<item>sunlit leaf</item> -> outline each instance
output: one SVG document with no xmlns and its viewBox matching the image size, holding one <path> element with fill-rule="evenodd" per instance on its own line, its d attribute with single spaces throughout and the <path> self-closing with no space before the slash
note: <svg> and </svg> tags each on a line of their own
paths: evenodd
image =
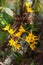
<svg viewBox="0 0 43 65">
<path fill-rule="evenodd" d="M 13 13 L 14 14 L 12 10 L 9 8 L 4 8 L 4 11 L 9 15 L 12 17 L 13 17 Z"/>
</svg>

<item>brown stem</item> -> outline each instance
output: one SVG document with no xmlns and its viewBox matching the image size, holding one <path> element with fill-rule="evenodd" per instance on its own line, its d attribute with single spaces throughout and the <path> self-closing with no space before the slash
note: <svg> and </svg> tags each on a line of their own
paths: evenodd
<svg viewBox="0 0 43 65">
<path fill-rule="evenodd" d="M 20 15 L 22 18 L 23 12 L 23 7 L 24 1 L 21 1 L 20 6 Z"/>
</svg>

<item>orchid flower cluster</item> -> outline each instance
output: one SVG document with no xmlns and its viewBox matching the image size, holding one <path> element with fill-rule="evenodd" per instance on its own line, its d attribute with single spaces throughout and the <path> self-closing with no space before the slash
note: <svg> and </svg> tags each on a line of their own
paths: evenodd
<svg viewBox="0 0 43 65">
<path fill-rule="evenodd" d="M 21 46 L 18 40 L 19 39 L 23 40 L 23 41 L 27 42 L 31 49 L 31 50 L 35 50 L 36 48 L 37 42 L 39 39 L 39 37 L 33 34 L 32 30 L 32 28 L 29 32 L 24 29 L 22 25 L 21 24 L 18 30 L 18 31 L 15 29 L 11 28 L 11 25 L 9 24 L 4 27 L 6 28 L 3 28 L 3 30 L 8 32 L 9 33 L 11 38 L 9 40 L 9 45 L 12 47 L 14 48 L 12 49 L 19 50 L 21 49 Z M 33 11 L 30 5 L 30 3 L 26 2 L 24 2 L 24 4 L 26 7 L 27 12 L 29 13 L 33 13 L 34 11 L 34 9 Z M 21 37 L 22 33 L 26 33 L 25 32 L 29 34 L 25 36 L 27 37 L 24 39 Z M 14 39 L 17 38 L 16 40 Z M 31 22 L 30 21 L 30 23 L 31 23 Z"/>
<path fill-rule="evenodd" d="M 23 27 L 22 24 L 20 27 L 17 33 L 16 34 L 16 29 L 14 30 L 10 27 L 10 23 L 9 25 L 6 25 L 5 28 L 2 29 L 6 31 L 11 35 L 10 41 L 9 39 L 9 45 L 11 46 L 16 50 L 20 50 L 21 46 L 22 45 L 18 44 L 18 40 L 14 40 L 12 37 L 13 35 L 13 37 L 17 37 L 19 39 L 26 41 L 32 50 L 35 50 L 36 46 L 34 45 L 38 43 L 37 42 L 35 42 L 39 40 L 38 36 L 34 35 L 32 32 L 32 30 L 29 31 L 31 32 L 26 31 Z M 24 32 L 27 32 L 28 34 L 25 39 L 21 38 L 21 34 Z"/>
</svg>

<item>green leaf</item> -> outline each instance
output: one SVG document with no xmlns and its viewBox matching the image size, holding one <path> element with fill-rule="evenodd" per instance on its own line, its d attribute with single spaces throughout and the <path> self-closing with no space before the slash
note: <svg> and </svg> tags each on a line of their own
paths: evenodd
<svg viewBox="0 0 43 65">
<path fill-rule="evenodd" d="M 7 25 L 8 24 L 6 20 L 4 19 L 3 18 L 0 22 L 2 25 Z"/>
<path fill-rule="evenodd" d="M 3 42 L 4 43 L 7 37 L 7 36 L 6 32 L 0 31 L 0 44 L 1 46 Z"/>
<path fill-rule="evenodd" d="M 0 0 L 1 5 L 4 6 L 5 4 L 5 0 Z"/>
<path fill-rule="evenodd" d="M 6 58 L 7 54 L 3 51 L 0 49 L 0 56 L 3 56 L 1 57 Z"/>
<path fill-rule="evenodd" d="M 41 13 L 42 12 L 42 8 L 39 6 L 41 5 L 40 0 L 34 0 L 34 12 L 37 13 Z"/>
<path fill-rule="evenodd" d="M 10 16 L 13 17 L 14 13 L 13 12 L 10 8 L 6 7 L 5 9 L 4 7 L 4 11 Z"/>
<path fill-rule="evenodd" d="M 17 62 L 23 61 L 23 56 L 18 52 L 13 52 L 12 55 L 13 53 L 13 58 L 17 61 L 19 61 Z"/>
<path fill-rule="evenodd" d="M 24 25 L 24 29 L 27 31 L 31 29 L 31 25 L 29 24 L 25 26 Z"/>
<path fill-rule="evenodd" d="M 13 18 L 8 15 L 7 13 L 3 12 L 3 17 L 9 25 L 10 22 L 12 22 Z"/>
<path fill-rule="evenodd" d="M 22 60 L 23 60 L 23 56 L 18 52 L 16 52 L 16 53 L 18 57 L 19 61 Z"/>
<path fill-rule="evenodd" d="M 16 14 L 19 14 L 19 3 L 17 1 L 14 6 L 14 10 Z"/>
</svg>

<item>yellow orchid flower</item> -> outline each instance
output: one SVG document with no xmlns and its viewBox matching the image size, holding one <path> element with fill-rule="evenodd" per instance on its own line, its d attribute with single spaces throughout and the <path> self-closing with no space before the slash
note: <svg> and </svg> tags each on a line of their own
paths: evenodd
<svg viewBox="0 0 43 65">
<path fill-rule="evenodd" d="M 32 10 L 32 8 L 27 8 L 27 12 L 31 13 L 35 11 Z"/>
<path fill-rule="evenodd" d="M 6 31 L 7 30 L 12 36 L 16 30 L 14 30 L 11 28 L 10 27 L 10 23 L 8 26 L 7 24 L 5 28 L 2 29 Z"/>
<path fill-rule="evenodd" d="M 15 44 L 16 42 L 13 41 L 15 40 L 11 39 L 9 40 L 10 46 L 11 46 Z"/>
<path fill-rule="evenodd" d="M 19 29 L 19 32 L 15 33 L 14 36 L 19 37 L 20 37 L 23 32 L 25 32 L 25 30 L 22 26 L 22 24 Z"/>
<path fill-rule="evenodd" d="M 24 2 L 24 4 L 26 7 L 30 7 L 30 3 L 28 2 Z"/>
<path fill-rule="evenodd" d="M 16 30 L 14 30 L 11 28 L 7 31 L 12 35 L 13 35 Z"/>
<path fill-rule="evenodd" d="M 30 13 L 34 12 L 34 9 L 33 11 L 29 2 L 24 2 L 24 4 L 26 7 L 28 13 Z"/>
<path fill-rule="evenodd" d="M 3 30 L 7 30 L 8 31 L 10 27 L 10 23 L 9 25 L 6 25 L 4 29 L 3 27 Z"/>
<path fill-rule="evenodd" d="M 30 47 L 30 48 L 34 49 L 35 48 L 35 44 L 37 44 L 36 40 L 37 42 L 39 40 L 38 36 L 35 36 L 32 32 L 31 30 L 28 36 L 26 36 L 26 41 L 29 43 Z"/>
<path fill-rule="evenodd" d="M 19 31 L 21 32 L 25 32 L 25 30 L 21 24 Z"/>
<path fill-rule="evenodd" d="M 15 44 L 14 46 L 15 50 L 20 50 L 21 47 L 20 44 Z"/>
<path fill-rule="evenodd" d="M 19 32 L 15 33 L 16 38 L 17 37 L 20 37 L 22 33 L 23 32 Z"/>
<path fill-rule="evenodd" d="M 15 50 L 19 49 L 17 50 L 19 50 L 21 46 L 19 45 L 21 44 L 17 44 L 17 41 L 15 41 L 12 39 L 9 40 L 9 45 L 14 47 Z"/>
<path fill-rule="evenodd" d="M 36 46 L 33 44 L 31 44 L 30 47 L 33 51 L 35 50 Z"/>
<path fill-rule="evenodd" d="M 35 40 L 39 40 L 37 35 L 36 37 L 32 32 L 32 30 L 27 37 L 26 35 L 26 41 L 29 43 L 33 42 L 31 43 L 35 44 L 33 43 L 37 41 Z"/>
</svg>

